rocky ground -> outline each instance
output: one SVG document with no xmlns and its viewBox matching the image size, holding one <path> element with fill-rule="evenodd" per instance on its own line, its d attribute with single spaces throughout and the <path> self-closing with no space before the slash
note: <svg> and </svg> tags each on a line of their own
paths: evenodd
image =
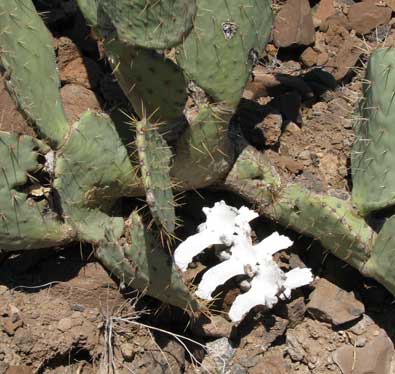
<svg viewBox="0 0 395 374">
<path fill-rule="evenodd" d="M 392 364 L 395 334 L 395 308 L 392 297 L 384 288 L 323 251 L 319 244 L 286 231 L 295 243 L 291 250 L 281 252 L 276 258 L 284 269 L 307 265 L 313 269 L 316 279 L 311 285 L 294 293 L 292 299 L 277 306 L 271 311 L 255 310 L 238 326 L 233 326 L 226 318 L 226 311 L 238 290 L 230 284 L 223 297 L 214 305 L 212 318 L 189 323 L 182 311 L 161 307 L 155 300 L 139 297 L 131 290 L 120 293 L 117 285 L 101 267 L 91 259 L 90 249 L 73 247 L 17 254 L 0 259 L 0 374 L 57 373 L 94 373 L 112 370 L 121 373 L 215 373 L 242 374 L 274 373 L 349 374 L 395 374 Z M 241 125 L 245 137 L 257 148 L 265 151 L 285 179 L 299 181 L 315 191 L 323 191 L 348 200 L 350 187 L 349 166 L 350 147 L 353 141 L 352 123 L 353 109 L 360 93 L 364 66 L 371 51 L 381 45 L 395 46 L 395 2 L 391 0 L 368 0 L 356 3 L 352 0 L 288 0 L 274 3 L 276 16 L 272 39 L 255 69 L 235 118 Z M 97 43 L 92 37 L 73 1 L 36 2 L 53 34 L 62 86 L 61 92 L 68 119 L 73 123 L 86 108 L 105 111 L 115 117 L 121 116 L 119 109 L 129 110 L 127 102 L 113 78 Z M 201 208 L 225 197 L 221 192 L 201 191 L 199 197 L 196 193 L 187 194 L 188 208 L 180 208 L 179 213 L 185 221 L 184 234 L 192 232 L 201 221 Z M 29 133 L 29 128 L 0 83 L 0 129 Z M 253 227 L 258 237 L 279 227 L 260 219 Z M 205 267 L 198 263 L 186 276 L 192 278 Z M 233 196 L 227 196 L 227 201 L 242 204 Z"/>
</svg>

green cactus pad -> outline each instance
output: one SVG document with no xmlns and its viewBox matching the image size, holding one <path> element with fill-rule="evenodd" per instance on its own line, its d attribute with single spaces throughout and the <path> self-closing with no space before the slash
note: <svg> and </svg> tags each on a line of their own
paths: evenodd
<svg viewBox="0 0 395 374">
<path fill-rule="evenodd" d="M 98 4 L 99 0 L 76 0 L 79 8 L 85 19 L 87 24 L 92 27 L 96 28 L 98 24 Z"/>
<path fill-rule="evenodd" d="M 362 272 L 365 264 L 369 256 L 371 240 L 374 238 L 374 233 L 366 223 L 353 208 L 351 203 L 334 197 L 317 194 L 309 191 L 303 187 L 298 185 L 294 185 L 286 187 L 280 200 L 273 206 L 274 212 L 278 214 L 278 221 L 284 225 L 286 225 L 305 235 L 310 236 L 319 240 L 323 246 L 336 256 Z"/>
<path fill-rule="evenodd" d="M 1 48 L 0 61 L 6 72 L 6 87 L 16 100 L 18 105 L 25 115 L 31 119 L 41 135 L 49 140 L 53 146 L 59 146 L 63 141 L 69 129 L 64 113 L 59 92 L 60 83 L 56 67 L 52 38 L 30 0 L 8 0 L 0 2 L 0 44 Z"/>
<path fill-rule="evenodd" d="M 253 55 L 260 53 L 270 35 L 272 24 L 272 17 L 271 2 L 267 0 L 245 0 L 241 2 L 225 0 L 197 0 L 197 12 L 193 29 L 181 46 L 177 47 L 177 60 L 189 79 L 196 82 L 205 92 L 216 100 L 233 106 L 237 105 L 252 68 Z"/>
<path fill-rule="evenodd" d="M 178 185 L 185 189 L 203 188 L 221 180 L 225 176 L 232 166 L 234 159 L 233 149 L 228 134 L 229 121 L 232 116 L 232 112 L 224 107 L 216 106 L 205 106 L 203 105 L 199 107 L 197 115 L 178 141 L 176 147 L 176 154 L 171 172 Z"/>
<path fill-rule="evenodd" d="M 146 193 L 146 201 L 155 220 L 159 226 L 169 233 L 173 233 L 175 228 L 175 204 L 172 189 L 172 185 L 170 177 L 170 163 L 172 154 L 166 142 L 162 137 L 155 126 L 150 123 L 146 118 L 136 123 L 136 146 L 140 162 L 141 173 Z"/>
<path fill-rule="evenodd" d="M 366 265 L 365 273 L 377 280 L 382 284 L 394 295 L 395 291 L 395 238 L 394 234 L 395 230 L 395 216 L 393 216 L 387 220 L 381 229 L 372 247 L 371 256 Z"/>
<path fill-rule="evenodd" d="M 183 119 L 183 112 L 187 98 L 185 78 L 179 67 L 169 59 L 164 57 L 152 50 L 148 50 L 131 47 L 117 41 L 110 41 L 105 44 L 105 49 L 119 84 L 131 103 L 136 112 L 142 117 L 145 115 L 144 111 L 150 114 L 154 113 L 155 120 L 169 123 Z M 161 132 L 170 129 L 165 126 Z"/>
<path fill-rule="evenodd" d="M 134 169 L 129 159 L 127 151 L 118 135 L 112 122 L 108 116 L 87 112 L 80 119 L 73 127 L 71 134 L 67 142 L 59 152 L 56 161 L 55 178 L 54 185 L 59 195 L 66 220 L 76 227 L 80 240 L 95 242 L 104 238 L 106 228 L 112 228 L 116 232 L 123 231 L 123 219 L 119 217 L 111 217 L 107 215 L 117 198 L 128 194 L 127 190 L 139 182 Z"/>
<path fill-rule="evenodd" d="M 169 48 L 177 44 L 181 43 L 191 29 L 196 11 L 196 0 L 119 0 L 115 1 L 109 0 L 99 0 L 99 24 L 100 22 L 100 9 L 102 9 L 111 20 L 117 31 L 118 39 L 128 44 L 146 48 L 161 49 Z"/>
<path fill-rule="evenodd" d="M 55 212 L 51 210 L 49 201 L 45 198 L 37 202 L 28 193 L 24 187 L 28 181 L 30 172 L 37 170 L 41 167 L 37 160 L 40 152 L 40 144 L 30 137 L 0 132 L 0 249 L 5 251 L 46 248 L 61 245 L 72 241 L 75 236 L 74 230 L 67 225 L 62 223 Z"/>
<path fill-rule="evenodd" d="M 280 179 L 271 165 L 269 160 L 251 147 L 247 147 L 240 156 L 226 181 L 228 187 L 253 203 L 261 214 L 281 224 L 305 235 L 315 238 L 320 241 L 323 247 L 362 272 L 364 272 L 365 264 L 369 257 L 370 246 L 375 236 L 374 232 L 353 208 L 351 203 L 334 197 L 321 195 L 310 191 L 297 184 L 289 184 L 283 187 L 279 185 Z"/>
<path fill-rule="evenodd" d="M 367 81 L 364 85 L 363 97 L 360 103 L 358 117 L 355 122 L 354 127 L 356 136 L 352 151 L 351 162 L 353 186 L 352 195 L 354 203 L 363 215 L 372 211 L 384 208 L 395 204 L 395 125 L 395 49 L 378 49 L 371 54 L 367 69 Z"/>
<path fill-rule="evenodd" d="M 200 308 L 196 300 L 184 283 L 180 275 L 173 264 L 171 259 L 164 250 L 156 245 L 157 241 L 146 231 L 140 217 L 137 212 L 133 212 L 126 223 L 126 228 L 124 237 L 118 240 L 106 241 L 101 242 L 96 252 L 96 255 L 106 268 L 120 280 L 122 285 L 139 289 L 143 294 L 147 294 L 164 302 L 181 308 L 187 310 L 197 311 Z"/>
</svg>

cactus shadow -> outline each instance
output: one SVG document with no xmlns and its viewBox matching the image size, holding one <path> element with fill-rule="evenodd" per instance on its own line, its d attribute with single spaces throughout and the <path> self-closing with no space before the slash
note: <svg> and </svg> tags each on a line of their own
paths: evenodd
<svg viewBox="0 0 395 374">
<path fill-rule="evenodd" d="M 0 284 L 8 288 L 28 293 L 34 293 L 50 287 L 59 282 L 66 282 L 76 277 L 84 266 L 90 261 L 91 248 L 87 247 L 80 247 L 75 244 L 59 249 L 41 249 L 17 252 L 4 255 L 0 262 Z"/>
<path fill-rule="evenodd" d="M 333 75 L 319 68 L 315 68 L 298 76 L 277 73 L 268 78 L 269 74 L 258 76 L 251 82 L 247 92 L 246 97 L 241 100 L 234 118 L 240 125 L 242 133 L 249 143 L 259 150 L 268 149 L 278 150 L 281 135 L 290 123 L 294 123 L 302 127 L 302 122 L 301 111 L 302 107 L 309 107 L 319 100 L 325 95 L 327 91 L 332 91 L 337 87 L 337 83 Z M 255 101 L 260 97 L 271 97 L 271 100 L 261 104 Z"/>
</svg>

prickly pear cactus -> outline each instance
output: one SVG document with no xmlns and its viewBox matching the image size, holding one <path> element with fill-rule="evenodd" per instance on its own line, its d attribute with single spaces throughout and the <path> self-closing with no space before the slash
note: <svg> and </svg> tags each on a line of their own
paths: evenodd
<svg viewBox="0 0 395 374">
<path fill-rule="evenodd" d="M 133 106 L 135 110 L 140 116 L 144 116 L 144 111 L 150 114 L 154 114 L 154 118 L 165 122 L 162 127 L 164 133 L 168 128 L 166 124 L 176 123 L 182 120 L 183 116 L 183 112 L 187 98 L 187 93 L 185 89 L 187 83 L 181 69 L 173 61 L 166 57 L 161 55 L 154 50 L 131 47 L 117 40 L 109 40 L 105 45 L 107 56 L 114 69 L 114 74 L 119 84 Z"/>
<path fill-rule="evenodd" d="M 136 124 L 135 138 L 126 141 L 110 118 L 103 114 L 87 112 L 74 124 L 67 123 L 60 98 L 59 83 L 51 37 L 30 0 L 10 0 L 0 4 L 0 61 L 6 75 L 7 87 L 31 125 L 37 130 L 38 139 L 0 132 L 0 249 L 5 251 L 56 246 L 78 241 L 91 243 L 99 260 L 126 286 L 131 285 L 163 301 L 187 309 L 196 310 L 201 308 L 174 267 L 168 254 L 154 242 L 159 228 L 173 234 L 176 221 L 172 189 L 194 189 L 217 183 L 226 176 L 233 163 L 233 148 L 228 136 L 228 125 L 258 52 L 264 45 L 271 29 L 271 9 L 268 1 L 219 1 L 212 4 L 206 1 L 167 0 L 159 1 L 122 0 L 115 3 L 105 0 L 77 0 L 88 22 L 104 40 L 109 60 L 114 69 L 115 76 L 140 117 Z M 148 231 L 136 211 L 127 219 L 116 210 L 120 198 L 144 194 L 156 225 Z M 214 19 L 214 26 L 201 33 L 200 27 L 206 27 Z M 191 94 L 190 86 L 196 87 L 201 96 Z M 263 13 L 259 16 L 250 7 L 257 6 Z M 45 190 L 38 198 L 36 190 Z M 216 76 L 206 75 L 211 70 Z M 203 46 L 197 42 L 202 37 Z M 171 139 L 171 149 L 166 141 Z"/>
<path fill-rule="evenodd" d="M 44 248 L 65 244 L 75 239 L 76 232 L 70 225 L 63 223 L 59 215 L 51 204 L 50 197 L 35 201 L 31 193 L 32 189 L 27 186 L 28 182 L 35 180 L 31 176 L 33 172 L 43 168 L 43 165 L 38 162 L 39 155 L 48 152 L 48 148 L 40 142 L 30 137 L 0 132 L 0 249 L 7 251 Z M 33 189 L 41 186 L 30 184 Z"/>
<path fill-rule="evenodd" d="M 189 79 L 193 81 L 217 102 L 224 102 L 231 106 L 235 106 L 239 101 L 246 82 L 251 72 L 252 66 L 256 63 L 263 45 L 267 42 L 271 31 L 272 17 L 270 2 L 265 0 L 247 0 L 239 1 L 219 0 L 215 1 L 209 0 L 197 0 L 197 12 L 193 29 L 183 43 L 177 47 L 176 52 L 177 61 Z"/>
<path fill-rule="evenodd" d="M 394 270 L 395 266 L 395 258 L 394 254 L 395 250 L 395 239 L 394 235 L 395 225 L 395 216 L 388 218 L 381 229 L 372 247 L 371 255 L 365 266 L 365 273 L 373 277 L 381 283 L 393 294 L 395 294 L 395 274 Z"/>
<path fill-rule="evenodd" d="M 175 225 L 175 205 L 172 190 L 172 183 L 170 177 L 170 165 L 172 154 L 168 146 L 156 127 L 150 123 L 147 119 L 136 122 L 136 146 L 140 162 L 141 174 L 142 179 L 145 189 L 147 203 L 154 218 L 158 224 L 165 232 L 170 234 L 174 233 Z"/>
<path fill-rule="evenodd" d="M 185 189 L 202 188 L 213 184 L 224 178 L 230 169 L 234 161 L 234 151 L 228 133 L 228 126 L 232 113 L 229 108 L 213 105 L 200 105 L 198 111 L 198 115 L 193 119 L 186 130 L 177 141 L 176 148 L 177 157 L 175 158 L 171 174 L 178 184 Z M 187 166 L 193 164 L 193 168 Z"/>
<path fill-rule="evenodd" d="M 106 239 L 100 242 L 96 251 L 97 256 L 114 275 L 121 280 L 121 285 L 136 288 L 167 303 L 189 310 L 197 310 L 199 306 L 165 252 L 155 244 L 156 240 L 147 232 L 140 217 L 137 212 L 133 212 L 129 218 L 125 223 L 126 227 L 124 236 L 120 238 L 110 232 L 107 233 Z"/>
<path fill-rule="evenodd" d="M 392 109 L 395 87 L 392 71 L 393 50 L 378 50 L 372 55 L 367 74 L 369 83 L 365 86 L 352 157 L 355 208 L 350 202 L 312 192 L 297 184 L 285 184 L 265 156 L 248 146 L 234 161 L 234 146 L 230 140 L 228 125 L 253 66 L 270 33 L 272 16 L 269 2 L 254 0 L 138 1 L 77 0 L 89 22 L 105 40 L 105 47 L 116 78 L 140 117 L 136 122 L 136 136 L 130 142 L 138 155 L 126 147 L 112 120 L 104 114 L 87 112 L 74 124 L 67 124 L 60 99 L 59 84 L 50 36 L 30 0 L 9 0 L 0 4 L 0 61 L 6 75 L 8 89 L 38 134 L 38 139 L 0 132 L 0 249 L 6 251 L 57 246 L 77 240 L 92 244 L 99 259 L 124 285 L 136 287 L 154 297 L 185 309 L 197 310 L 201 307 L 185 285 L 167 253 L 155 243 L 158 228 L 172 234 L 175 224 L 173 189 L 195 189 L 217 184 L 239 194 L 257 206 L 262 215 L 320 241 L 324 247 L 363 273 L 376 279 L 394 293 L 395 287 L 392 265 L 394 217 L 389 219 L 378 233 L 374 232 L 362 215 L 395 204 L 392 136 Z M 127 219 L 117 211 L 116 202 L 123 197 L 145 195 L 156 225 L 151 231 L 144 227 L 142 218 L 134 211 Z M 48 175 L 48 185 L 35 176 L 41 170 Z M 47 190 L 38 197 L 34 190 Z M 129 20 L 123 16 L 133 10 Z"/>
<path fill-rule="evenodd" d="M 91 242 L 103 239 L 106 231 L 110 227 L 117 232 L 123 232 L 123 219 L 119 217 L 109 217 L 107 214 L 120 196 L 128 196 L 128 187 L 138 183 L 135 170 L 131 163 L 127 151 L 115 129 L 114 125 L 108 116 L 87 112 L 81 116 L 79 121 L 72 126 L 71 132 L 66 143 L 57 153 L 55 170 L 54 187 L 57 192 L 64 215 L 68 222 L 76 228 L 79 240 Z"/>
<path fill-rule="evenodd" d="M 329 196 L 322 195 L 312 192 L 297 184 L 282 185 L 280 178 L 267 158 L 251 147 L 247 147 L 239 157 L 232 170 L 227 177 L 226 184 L 231 190 L 238 193 L 255 204 L 261 214 L 285 226 L 293 229 L 303 234 L 320 240 L 322 245 L 336 256 L 363 272 L 370 253 L 371 244 L 375 237 L 375 233 L 358 213 L 352 207 L 351 203 Z"/>
<path fill-rule="evenodd" d="M 34 124 L 39 134 L 49 141 L 52 146 L 56 147 L 62 144 L 69 129 L 63 110 L 59 91 L 60 83 L 56 68 L 55 55 L 52 43 L 52 38 L 36 11 L 32 2 L 23 0 L 0 1 L 0 44 L 1 48 L 0 63 L 6 71 L 6 87 L 15 99 L 21 110 Z"/>
<path fill-rule="evenodd" d="M 108 116 L 87 111 L 78 121 L 70 126 L 65 120 L 59 92 L 59 81 L 49 34 L 31 1 L 12 0 L 1 5 L 0 22 L 1 63 L 8 79 L 8 86 L 19 106 L 43 140 L 1 132 L 0 139 L 0 250 L 7 251 L 52 247 L 78 241 L 91 243 L 97 249 L 97 256 L 113 273 L 128 284 L 136 278 L 135 286 L 161 300 L 184 308 L 197 309 L 198 305 L 171 264 L 171 259 L 162 248 L 152 249 L 141 220 L 134 213 L 128 221 L 114 208 L 116 201 L 125 196 L 133 196 L 140 191 L 144 191 L 138 168 L 134 163 L 118 133 L 117 128 Z M 155 149 L 158 145 L 165 147 L 165 142 L 158 144 L 157 137 L 144 137 L 146 149 Z M 125 247 L 124 238 L 130 247 L 120 254 L 120 242 Z M 40 172 L 47 176 L 43 179 L 39 177 Z M 120 255 L 122 259 L 122 267 L 118 261 Z M 144 171 L 145 177 L 150 171 Z"/>
<path fill-rule="evenodd" d="M 226 104 L 233 109 L 237 106 L 250 73 L 270 35 L 272 22 L 271 2 L 267 0 L 230 1 L 226 0 L 211 1 L 205 0 L 188 1 L 182 0 L 148 1 L 132 0 L 115 2 L 104 0 L 91 0 L 91 6 L 87 7 L 86 0 L 80 0 L 81 9 L 90 24 L 97 22 L 94 26 L 106 40 L 106 49 L 116 77 L 125 93 L 139 115 L 142 105 L 148 109 L 148 115 L 156 111 L 157 119 L 163 121 L 180 121 L 186 102 L 186 96 L 190 81 L 200 87 L 210 102 Z M 97 17 L 92 16 L 92 9 L 96 9 Z"/>
<path fill-rule="evenodd" d="M 395 280 L 389 275 L 389 268 L 382 265 L 382 258 L 389 255 L 390 249 L 383 249 L 382 238 L 386 231 L 377 235 L 365 221 L 362 215 L 393 204 L 395 197 L 392 186 L 391 136 L 382 141 L 384 132 L 391 133 L 393 90 L 391 70 L 394 51 L 376 51 L 370 62 L 367 75 L 371 83 L 365 87 L 365 97 L 361 104 L 360 120 L 356 124 L 356 139 L 352 157 L 353 179 L 353 201 L 357 209 L 348 201 L 314 193 L 297 184 L 285 185 L 265 157 L 248 148 L 238 158 L 230 173 L 233 162 L 233 147 L 229 141 L 227 124 L 241 96 L 242 90 L 262 47 L 270 33 L 272 15 L 269 2 L 264 1 L 196 0 L 196 10 L 188 13 L 192 18 L 192 26 L 181 27 L 178 34 L 182 35 L 182 44 L 171 29 L 166 41 L 153 4 L 149 1 L 143 15 L 146 24 L 141 28 L 133 17 L 129 25 L 122 17 L 120 9 L 126 10 L 123 0 L 116 9 L 111 9 L 108 1 L 99 2 L 95 27 L 107 40 L 106 48 L 117 79 L 138 113 L 143 113 L 146 107 L 158 119 L 168 121 L 161 133 L 170 129 L 171 134 L 186 121 L 186 130 L 179 136 L 171 138 L 175 154 L 170 174 L 179 186 L 189 189 L 217 183 L 227 176 L 224 187 L 241 195 L 259 207 L 262 214 L 290 228 L 320 240 L 324 247 L 365 274 L 373 277 L 381 282 L 390 290 L 394 289 Z M 157 45 L 152 44 L 155 22 L 160 35 Z M 170 76 L 175 83 L 172 91 L 166 89 Z M 131 0 L 128 5 L 135 8 L 140 6 L 140 2 Z M 168 2 L 164 2 L 164 20 L 168 15 Z M 162 89 L 155 90 L 152 84 L 154 79 Z M 197 165 L 193 171 L 185 165 Z M 153 80 L 140 78 L 148 74 Z M 166 98 L 162 91 L 171 92 Z M 176 23 L 180 20 L 176 11 Z M 93 20 L 92 13 L 86 17 Z"/>
<path fill-rule="evenodd" d="M 363 215 L 395 204 L 395 142 L 395 129 L 394 125 L 395 117 L 395 50 L 391 48 L 375 50 L 371 56 L 367 67 L 366 78 L 363 89 L 363 93 L 354 126 L 356 135 L 351 157 L 353 188 L 352 194 L 353 201 Z"/>
<path fill-rule="evenodd" d="M 196 4 L 195 0 L 119 0 L 115 2 L 111 0 L 99 0 L 99 24 L 100 20 L 101 10 L 110 19 L 116 30 L 118 39 L 123 42 L 140 47 L 156 49 L 164 49 L 182 43 L 186 36 L 192 28 L 196 11 Z"/>
</svg>

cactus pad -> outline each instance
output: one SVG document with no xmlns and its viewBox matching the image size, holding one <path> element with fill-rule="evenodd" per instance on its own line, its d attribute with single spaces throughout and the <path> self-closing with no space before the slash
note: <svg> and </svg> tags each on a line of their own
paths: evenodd
<svg viewBox="0 0 395 374">
<path fill-rule="evenodd" d="M 386 221 L 378 234 L 376 239 L 372 247 L 371 256 L 366 265 L 365 273 L 377 280 L 382 284 L 394 295 L 395 293 L 395 239 L 394 235 L 395 227 L 395 216 L 393 216 Z"/>
<path fill-rule="evenodd" d="M 177 44 L 180 44 L 191 29 L 196 11 L 196 4 L 195 0 L 121 0 L 114 1 L 110 0 L 100 0 L 99 5 L 111 20 L 117 31 L 119 40 L 129 44 L 146 48 L 161 49 L 169 48 Z M 100 22 L 100 7 L 99 9 L 99 24 Z"/>
<path fill-rule="evenodd" d="M 356 136 L 352 151 L 351 161 L 353 186 L 352 195 L 354 203 L 363 214 L 390 206 L 395 204 L 395 125 L 395 49 L 378 49 L 371 54 L 367 69 L 367 81 L 364 85 L 363 97 L 360 103 L 358 117 L 354 125 Z"/>
<path fill-rule="evenodd" d="M 171 174 L 178 183 L 185 189 L 203 188 L 219 181 L 226 176 L 234 161 L 233 148 L 230 141 L 228 133 L 228 127 L 232 112 L 225 108 L 213 105 L 209 106 L 203 105 L 199 107 L 198 113 L 189 126 L 179 139 L 176 146 L 176 155 L 172 169 Z"/>
<path fill-rule="evenodd" d="M 155 125 L 152 125 L 146 118 L 136 123 L 136 146 L 140 162 L 141 173 L 146 193 L 146 201 L 157 224 L 169 233 L 173 233 L 175 228 L 175 204 L 173 196 L 170 175 L 170 163 L 172 154 L 167 144 L 158 131 Z"/>
<path fill-rule="evenodd" d="M 61 245 L 70 241 L 75 237 L 74 229 L 62 223 L 57 214 L 51 209 L 49 201 L 45 198 L 36 202 L 28 193 L 24 187 L 29 179 L 29 172 L 35 171 L 41 167 L 37 160 L 39 155 L 40 149 L 39 143 L 29 136 L 19 136 L 15 134 L 0 132 L 0 249 L 6 251 L 45 248 Z"/>
<path fill-rule="evenodd" d="M 141 109 L 143 106 L 148 113 L 155 113 L 155 119 L 168 122 L 183 119 L 183 112 L 187 98 L 185 78 L 177 65 L 169 59 L 152 50 L 148 50 L 131 47 L 114 40 L 106 43 L 105 48 L 110 62 L 113 67 L 115 75 L 122 89 L 132 104 L 136 112 L 141 116 L 144 116 Z"/>
<path fill-rule="evenodd" d="M 6 72 L 6 86 L 10 93 L 14 97 L 23 113 L 32 120 L 42 136 L 46 138 L 55 146 L 61 145 L 69 129 L 64 113 L 59 92 L 60 83 L 56 66 L 52 38 L 35 9 L 31 0 L 8 0 L 0 2 L 0 44 L 1 48 L 0 61 Z"/>
<path fill-rule="evenodd" d="M 318 239 L 325 248 L 341 259 L 363 272 L 370 253 L 370 246 L 375 236 L 374 232 L 353 208 L 351 203 L 334 197 L 317 194 L 297 184 L 279 185 L 280 179 L 271 165 L 269 160 L 251 147 L 247 147 L 240 156 L 226 181 L 227 186 L 233 191 L 238 193 L 256 205 L 259 212 L 269 218 L 308 236 Z"/>
<path fill-rule="evenodd" d="M 177 60 L 189 79 L 196 82 L 205 92 L 217 101 L 223 101 L 230 105 L 237 105 L 246 82 L 250 74 L 255 59 L 269 38 L 272 25 L 272 17 L 271 2 L 267 0 L 245 0 L 241 2 L 225 0 L 197 0 L 197 12 L 193 29 L 181 46 L 177 46 Z"/>
<path fill-rule="evenodd" d="M 96 28 L 98 23 L 98 1 L 100 0 L 76 0 L 79 8 L 85 19 L 88 25 L 94 28 Z"/>
<path fill-rule="evenodd" d="M 116 199 L 127 194 L 127 189 L 133 186 L 137 181 L 134 170 L 129 159 L 127 151 L 118 135 L 110 118 L 106 116 L 87 112 L 81 118 L 73 127 L 69 139 L 57 156 L 55 173 L 56 177 L 54 185 L 59 195 L 66 219 L 75 227 L 79 234 L 80 240 L 95 242 L 103 238 L 106 230 L 112 225 L 117 228 L 116 232 L 123 231 L 123 218 L 111 217 L 107 215 Z"/>
<path fill-rule="evenodd" d="M 96 255 L 109 271 L 115 275 L 121 282 L 125 286 L 137 288 L 143 292 L 164 302 L 185 309 L 198 310 L 199 306 L 172 263 L 171 259 L 162 249 L 155 246 L 153 239 L 145 229 L 141 219 L 136 211 L 129 218 L 126 224 L 126 229 L 124 235 L 121 239 L 114 237 L 110 240 L 103 240 L 96 251 Z"/>
</svg>

